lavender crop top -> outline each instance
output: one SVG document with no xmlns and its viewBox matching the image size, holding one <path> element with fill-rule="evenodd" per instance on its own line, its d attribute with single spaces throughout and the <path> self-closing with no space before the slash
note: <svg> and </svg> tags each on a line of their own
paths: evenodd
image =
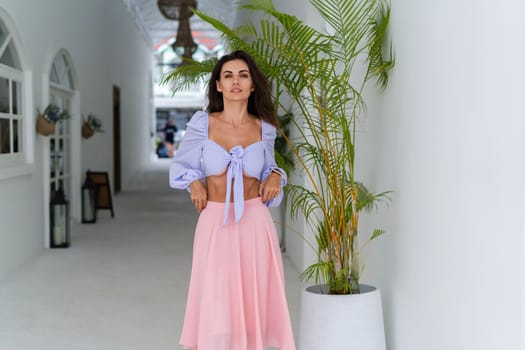
<svg viewBox="0 0 525 350">
<path fill-rule="evenodd" d="M 243 174 L 263 182 L 274 169 L 281 174 L 281 190 L 278 196 L 264 203 L 269 207 L 274 207 L 279 205 L 283 197 L 282 189 L 287 183 L 286 173 L 276 165 L 274 157 L 274 144 L 276 133 L 275 127 L 261 119 L 261 140 L 253 143 L 245 148 L 239 145 L 235 146 L 228 151 L 218 144 L 208 138 L 208 113 L 200 111 L 195 113 L 188 123 L 184 137 L 177 150 L 169 169 L 169 183 L 172 188 L 183 189 L 189 189 L 189 185 L 196 180 L 202 180 L 208 176 L 217 175 L 227 171 L 227 185 L 225 202 L 229 202 L 231 196 L 232 178 L 233 180 L 233 198 L 235 214 L 235 222 L 239 222 L 244 210 L 244 197 Z M 229 205 L 225 205 L 224 224 L 227 222 Z"/>
</svg>

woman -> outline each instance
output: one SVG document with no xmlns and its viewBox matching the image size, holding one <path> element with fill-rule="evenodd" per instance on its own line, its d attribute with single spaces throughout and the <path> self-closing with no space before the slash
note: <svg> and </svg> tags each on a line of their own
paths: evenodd
<svg viewBox="0 0 525 350">
<path fill-rule="evenodd" d="M 185 349 L 212 350 L 263 350 L 270 347 L 286 350 L 295 350 L 294 342 L 285 294 L 282 262 L 275 228 L 267 207 L 279 205 L 283 195 L 283 187 L 286 183 L 286 173 L 275 165 L 274 149 L 277 121 L 268 81 L 248 54 L 242 51 L 236 51 L 221 58 L 214 69 L 208 87 L 209 104 L 206 112 L 197 112 L 188 123 L 185 135 L 170 167 L 170 187 L 190 190 L 192 203 L 200 214 L 195 233 L 192 270 L 183 330 L 180 342 Z"/>
</svg>

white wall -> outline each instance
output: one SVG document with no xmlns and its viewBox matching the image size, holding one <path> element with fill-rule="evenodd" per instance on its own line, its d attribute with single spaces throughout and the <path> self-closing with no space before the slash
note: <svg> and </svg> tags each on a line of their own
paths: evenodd
<svg viewBox="0 0 525 350">
<path fill-rule="evenodd" d="M 42 203 L 42 193 L 39 189 L 40 184 L 38 176 L 34 176 L 35 167 L 32 163 L 26 165 L 8 169 L 4 166 L 0 167 L 0 238 L 2 242 L 0 246 L 0 280 L 6 272 L 25 261 L 32 254 L 42 249 L 44 244 L 43 235 L 33 235 L 39 226 L 41 219 L 39 203 Z M 23 48 L 19 31 L 14 28 L 14 19 L 1 7 L 0 10 L 4 24 L 9 27 L 11 33 L 14 37 L 19 49 Z M 20 57 L 24 67 L 30 66 L 26 57 Z M 30 89 L 26 87 L 24 91 L 27 95 L 31 95 Z M 33 104 L 27 104 L 23 108 L 32 108 Z M 31 78 L 31 73 L 27 71 L 26 79 Z M 27 153 L 31 154 L 28 158 L 32 161 L 32 149 Z M 24 142 L 26 148 L 30 143 Z"/>
<path fill-rule="evenodd" d="M 105 11 L 104 16 L 107 26 L 105 37 L 104 48 L 106 64 L 111 63 L 107 70 L 108 87 L 107 91 L 108 105 L 108 115 L 112 116 L 112 84 L 120 86 L 121 97 L 122 179 L 123 190 L 125 190 L 135 172 L 147 164 L 151 151 L 149 134 L 151 130 L 149 122 L 152 111 L 150 102 L 152 85 L 151 74 L 153 67 L 152 48 L 147 46 L 133 25 L 130 15 L 122 11 L 122 5 L 120 1 Z M 107 131 L 107 136 L 108 145 L 102 146 L 112 148 L 112 129 Z M 93 156 L 104 151 L 99 144 L 97 150 L 90 152 Z"/>
<path fill-rule="evenodd" d="M 525 148 L 522 83 L 525 79 L 523 35 L 525 27 L 521 18 L 525 5 L 516 1 L 505 0 L 496 6 L 489 3 L 465 0 L 446 1 L 392 0 L 391 32 L 397 60 L 388 89 L 381 94 L 371 89 L 367 91 L 368 113 L 363 122 L 358 149 L 358 172 L 370 189 L 375 191 L 394 190 L 392 204 L 362 218 L 361 244 L 365 242 L 372 228 L 385 228 L 388 234 L 367 246 L 363 253 L 366 261 L 363 282 L 373 284 L 382 289 L 388 350 L 525 349 L 525 239 L 525 197 L 523 152 Z M 291 0 L 277 3 L 278 8 L 314 24 L 319 22 L 304 0 Z M 287 252 L 299 269 L 310 258 L 305 245 L 288 232 Z"/>
<path fill-rule="evenodd" d="M 80 112 L 85 114 L 94 113 L 101 118 L 106 132 L 81 141 L 81 169 L 74 170 L 83 174 L 86 169 L 108 171 L 112 180 L 113 168 L 112 115 L 112 87 L 114 83 L 121 87 L 122 153 L 122 173 L 124 189 L 133 173 L 148 161 L 149 137 L 148 117 L 151 112 L 149 102 L 151 59 L 151 50 L 139 33 L 121 1 L 92 0 L 88 1 L 50 0 L 29 3 L 16 0 L 4 0 L 0 5 L 15 25 L 23 48 L 20 54 L 26 57 L 28 64 L 26 69 L 32 72 L 32 94 L 31 109 L 44 108 L 47 101 L 46 80 L 51 60 L 60 49 L 65 49 L 70 55 L 77 75 Z M 34 140 L 34 166 L 24 175 L 0 180 L 0 221 L 2 225 L 0 232 L 0 279 L 24 263 L 32 259 L 44 250 L 44 209 L 45 203 L 43 191 L 44 182 L 43 149 L 48 147 L 48 141 L 34 132 L 34 122 L 26 126 L 29 131 L 28 136 Z M 37 111 L 29 110 L 31 116 Z"/>
<path fill-rule="evenodd" d="M 367 252 L 367 269 L 363 280 L 378 285 L 383 291 L 388 350 L 519 349 L 523 338 L 524 233 L 523 132 L 525 125 L 521 103 L 525 73 L 520 61 L 524 54 L 522 35 L 525 28 L 519 14 L 525 10 L 525 4 L 510 0 L 501 2 L 496 6 L 467 0 L 443 1 L 393 0 L 391 30 L 397 61 L 388 90 L 381 96 L 369 99 L 368 123 L 359 151 L 362 174 L 374 190 L 394 190 L 393 203 L 365 221 L 364 227 L 370 228 L 372 220 L 387 230 L 388 234 L 373 244 Z"/>
</svg>

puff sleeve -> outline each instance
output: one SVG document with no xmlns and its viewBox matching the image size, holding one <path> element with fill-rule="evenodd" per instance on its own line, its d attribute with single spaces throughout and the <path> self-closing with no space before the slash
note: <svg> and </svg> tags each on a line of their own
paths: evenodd
<svg viewBox="0 0 525 350">
<path fill-rule="evenodd" d="M 207 137 L 207 113 L 200 111 L 195 113 L 187 124 L 187 128 L 182 141 L 179 146 L 174 156 L 169 169 L 169 183 L 170 187 L 178 189 L 188 189 L 189 185 L 196 180 L 200 180 L 204 178 L 201 162 L 203 144 Z"/>
<path fill-rule="evenodd" d="M 283 191 L 284 186 L 287 184 L 287 176 L 284 170 L 278 167 L 275 161 L 274 146 L 276 135 L 276 129 L 274 126 L 263 121 L 262 126 L 262 136 L 264 147 L 264 163 L 262 172 L 261 177 L 261 181 L 264 181 L 269 175 L 273 171 L 278 171 L 281 175 L 281 190 L 278 195 L 274 198 L 270 200 L 265 203 L 267 207 L 275 207 L 279 205 L 282 201 L 284 192 Z"/>
</svg>

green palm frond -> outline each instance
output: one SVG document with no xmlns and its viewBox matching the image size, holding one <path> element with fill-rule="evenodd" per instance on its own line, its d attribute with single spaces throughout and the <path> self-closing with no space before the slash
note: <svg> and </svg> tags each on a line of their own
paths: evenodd
<svg viewBox="0 0 525 350">
<path fill-rule="evenodd" d="M 376 17 L 371 26 L 369 45 L 369 68 L 366 80 L 376 78 L 378 87 L 385 88 L 388 83 L 388 71 L 394 67 L 394 56 L 391 44 L 388 49 L 387 57 L 384 57 L 384 49 L 387 33 L 387 29 L 390 18 L 391 8 L 382 2 Z"/>
<path fill-rule="evenodd" d="M 162 84 L 167 84 L 171 83 L 173 93 L 186 90 L 195 84 L 206 79 L 212 71 L 218 60 L 216 57 L 199 62 L 193 61 L 189 61 L 185 64 L 178 67 L 169 74 L 162 80 Z"/>
<path fill-rule="evenodd" d="M 373 209 L 377 209 L 379 203 L 382 202 L 386 202 L 386 203 L 391 201 L 390 194 L 393 192 L 387 191 L 376 194 L 371 193 L 362 183 L 355 183 L 358 189 L 358 203 L 357 209 L 358 211 L 365 210 L 369 211 Z"/>
<path fill-rule="evenodd" d="M 372 240 L 384 234 L 385 232 L 384 230 L 380 229 L 375 229 L 372 234 L 369 240 Z"/>
<path fill-rule="evenodd" d="M 279 23 L 281 29 L 274 27 L 274 32 L 280 34 L 277 36 L 285 35 L 287 39 L 292 39 L 286 46 L 292 54 L 298 52 L 293 48 L 308 48 L 308 51 L 300 50 L 298 51 L 307 52 L 316 51 L 320 49 L 328 53 L 330 44 L 327 37 L 312 27 L 307 25 L 296 17 L 292 15 L 280 12 L 276 9 L 271 0 L 250 0 L 245 2 L 241 3 L 240 8 L 255 11 L 260 11 L 265 15 L 273 19 Z M 306 59 L 313 57 L 312 54 L 304 57 Z M 260 35 L 261 38 L 268 39 L 268 36 Z M 267 21 L 264 17 L 261 23 L 265 23 Z"/>
<path fill-rule="evenodd" d="M 320 261 L 313 264 L 308 267 L 299 277 L 303 280 L 310 280 L 314 279 L 316 283 L 329 280 L 330 278 L 331 271 L 333 271 L 333 267 L 331 262 L 324 261 Z"/>
<path fill-rule="evenodd" d="M 377 1 L 370 1 L 350 0 L 346 1 L 334 0 L 311 0 L 312 4 L 319 12 L 323 18 L 333 29 L 333 43 L 339 45 L 341 49 L 334 49 L 331 53 L 337 59 L 345 63 L 345 70 L 350 70 L 353 63 L 362 49 L 360 47 L 367 32 L 367 23 L 374 12 L 376 7 Z"/>
<path fill-rule="evenodd" d="M 302 186 L 291 184 L 286 185 L 286 192 L 290 199 L 290 213 L 292 217 L 297 217 L 298 213 L 301 212 L 307 220 L 316 215 L 316 210 L 320 209 L 320 204 L 321 200 L 316 192 L 308 190 Z"/>
<path fill-rule="evenodd" d="M 198 10 L 194 10 L 194 13 L 199 17 L 206 22 L 210 24 L 221 33 L 223 38 L 227 41 L 231 48 L 232 49 L 237 49 L 249 51 L 250 47 L 243 39 L 236 30 L 229 27 L 221 20 L 214 17 L 203 12 Z"/>
</svg>

